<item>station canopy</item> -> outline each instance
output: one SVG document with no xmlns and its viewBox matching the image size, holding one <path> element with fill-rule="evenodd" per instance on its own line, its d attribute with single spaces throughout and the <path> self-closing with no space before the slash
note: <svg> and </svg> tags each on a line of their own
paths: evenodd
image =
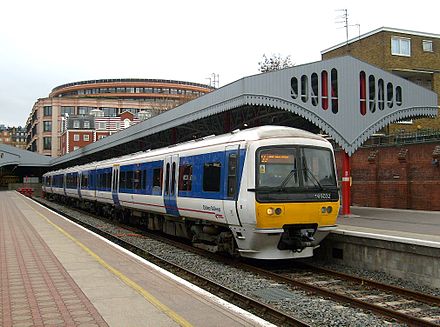
<svg viewBox="0 0 440 327">
<path fill-rule="evenodd" d="M 127 143 L 131 140 L 149 136 L 170 129 L 244 106 L 265 106 L 287 111 L 304 118 L 328 135 L 351 156 L 370 136 L 391 123 L 411 118 L 426 116 L 436 116 L 438 112 L 437 96 L 434 92 L 388 72 L 349 56 L 345 56 L 302 65 L 243 78 L 180 106 L 156 116 L 85 147 L 54 160 L 53 164 L 65 163 L 74 159 Z"/>
<path fill-rule="evenodd" d="M 52 158 L 29 151 L 3 144 L 0 144 L 0 167 L 7 166 L 30 167 L 50 167 L 51 160 Z"/>
</svg>

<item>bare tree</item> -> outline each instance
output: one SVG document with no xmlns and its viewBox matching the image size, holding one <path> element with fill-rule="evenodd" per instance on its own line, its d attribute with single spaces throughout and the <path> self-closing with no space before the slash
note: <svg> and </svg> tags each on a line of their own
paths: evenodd
<svg viewBox="0 0 440 327">
<path fill-rule="evenodd" d="M 291 60 L 291 59 L 290 55 L 284 58 L 279 54 L 273 54 L 269 59 L 264 53 L 263 55 L 263 60 L 258 63 L 259 67 L 259 71 L 263 73 L 278 70 L 285 68 L 293 67 L 294 65 Z"/>
</svg>

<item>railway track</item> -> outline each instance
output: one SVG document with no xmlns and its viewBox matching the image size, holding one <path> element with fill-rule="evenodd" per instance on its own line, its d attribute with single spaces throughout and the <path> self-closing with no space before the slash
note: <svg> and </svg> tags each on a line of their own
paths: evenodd
<svg viewBox="0 0 440 327">
<path fill-rule="evenodd" d="M 194 253 L 210 258 L 239 269 L 253 273 L 281 284 L 286 288 L 298 289 L 340 302 L 387 317 L 410 326 L 440 326 L 440 298 L 396 287 L 357 277 L 303 264 L 295 264 L 295 268 L 277 267 L 265 268 L 210 253 L 180 242 L 155 234 L 142 231 L 131 227 L 121 226 L 121 233 L 109 234 L 91 225 L 90 229 L 130 250 L 202 287 L 215 294 L 278 325 L 297 326 L 308 326 L 304 322 L 283 313 L 277 309 L 264 303 L 272 290 L 267 290 L 256 295 L 257 300 L 239 294 L 203 277 L 199 279 L 197 275 L 171 263 L 161 263 L 161 259 L 142 250 L 123 240 L 121 236 L 132 236 L 153 238 Z M 75 218 L 72 219 L 83 225 L 85 224 Z"/>
<path fill-rule="evenodd" d="M 278 326 L 312 327 L 300 319 L 287 314 L 266 303 L 257 300 L 235 291 L 218 283 L 211 279 L 191 271 L 187 269 L 132 244 L 124 240 L 122 237 L 129 235 L 133 237 L 147 237 L 146 233 L 136 229 L 125 226 L 121 227 L 121 233 L 117 235 L 113 233 L 109 233 L 102 229 L 86 223 L 80 219 L 57 209 L 50 205 L 45 201 L 33 199 L 40 204 L 64 216 L 86 228 L 98 234 L 147 260 L 168 271 L 222 298 Z M 148 232 L 148 236 L 158 238 L 158 236 Z M 161 238 L 163 241 L 167 238 Z"/>
<path fill-rule="evenodd" d="M 279 282 L 303 289 L 313 293 L 355 306 L 359 308 L 380 314 L 404 323 L 411 326 L 440 326 L 440 298 L 425 294 L 345 274 L 308 265 L 301 266 L 294 269 L 267 270 L 263 268 L 253 267 L 249 267 L 250 270 L 263 274 Z"/>
</svg>

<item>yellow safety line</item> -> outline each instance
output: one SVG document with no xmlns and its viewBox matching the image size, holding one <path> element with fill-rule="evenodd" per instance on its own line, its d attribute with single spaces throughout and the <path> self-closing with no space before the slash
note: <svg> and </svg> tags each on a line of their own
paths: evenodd
<svg viewBox="0 0 440 327">
<path fill-rule="evenodd" d="M 190 323 L 178 314 L 168 307 L 162 303 L 156 298 L 151 294 L 135 282 L 126 276 L 121 272 L 111 266 L 105 261 L 90 249 L 78 240 L 63 229 L 51 221 L 51 220 L 31 206 L 25 201 L 22 199 L 24 203 L 39 215 L 51 225 L 67 237 L 73 241 L 105 268 L 115 275 L 127 285 L 143 296 L 149 302 L 172 319 L 181 326 L 192 327 Z"/>
</svg>

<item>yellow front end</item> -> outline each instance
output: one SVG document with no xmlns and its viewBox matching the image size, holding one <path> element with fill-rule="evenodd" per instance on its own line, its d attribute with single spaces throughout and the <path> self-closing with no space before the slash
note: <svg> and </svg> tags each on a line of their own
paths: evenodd
<svg viewBox="0 0 440 327">
<path fill-rule="evenodd" d="M 320 227 L 329 226 L 335 226 L 339 210 L 340 203 L 338 202 L 313 202 L 291 203 L 256 203 L 256 211 L 257 215 L 256 220 L 256 229 L 276 229 L 283 228 L 284 225 L 305 224 L 316 224 Z"/>
</svg>

